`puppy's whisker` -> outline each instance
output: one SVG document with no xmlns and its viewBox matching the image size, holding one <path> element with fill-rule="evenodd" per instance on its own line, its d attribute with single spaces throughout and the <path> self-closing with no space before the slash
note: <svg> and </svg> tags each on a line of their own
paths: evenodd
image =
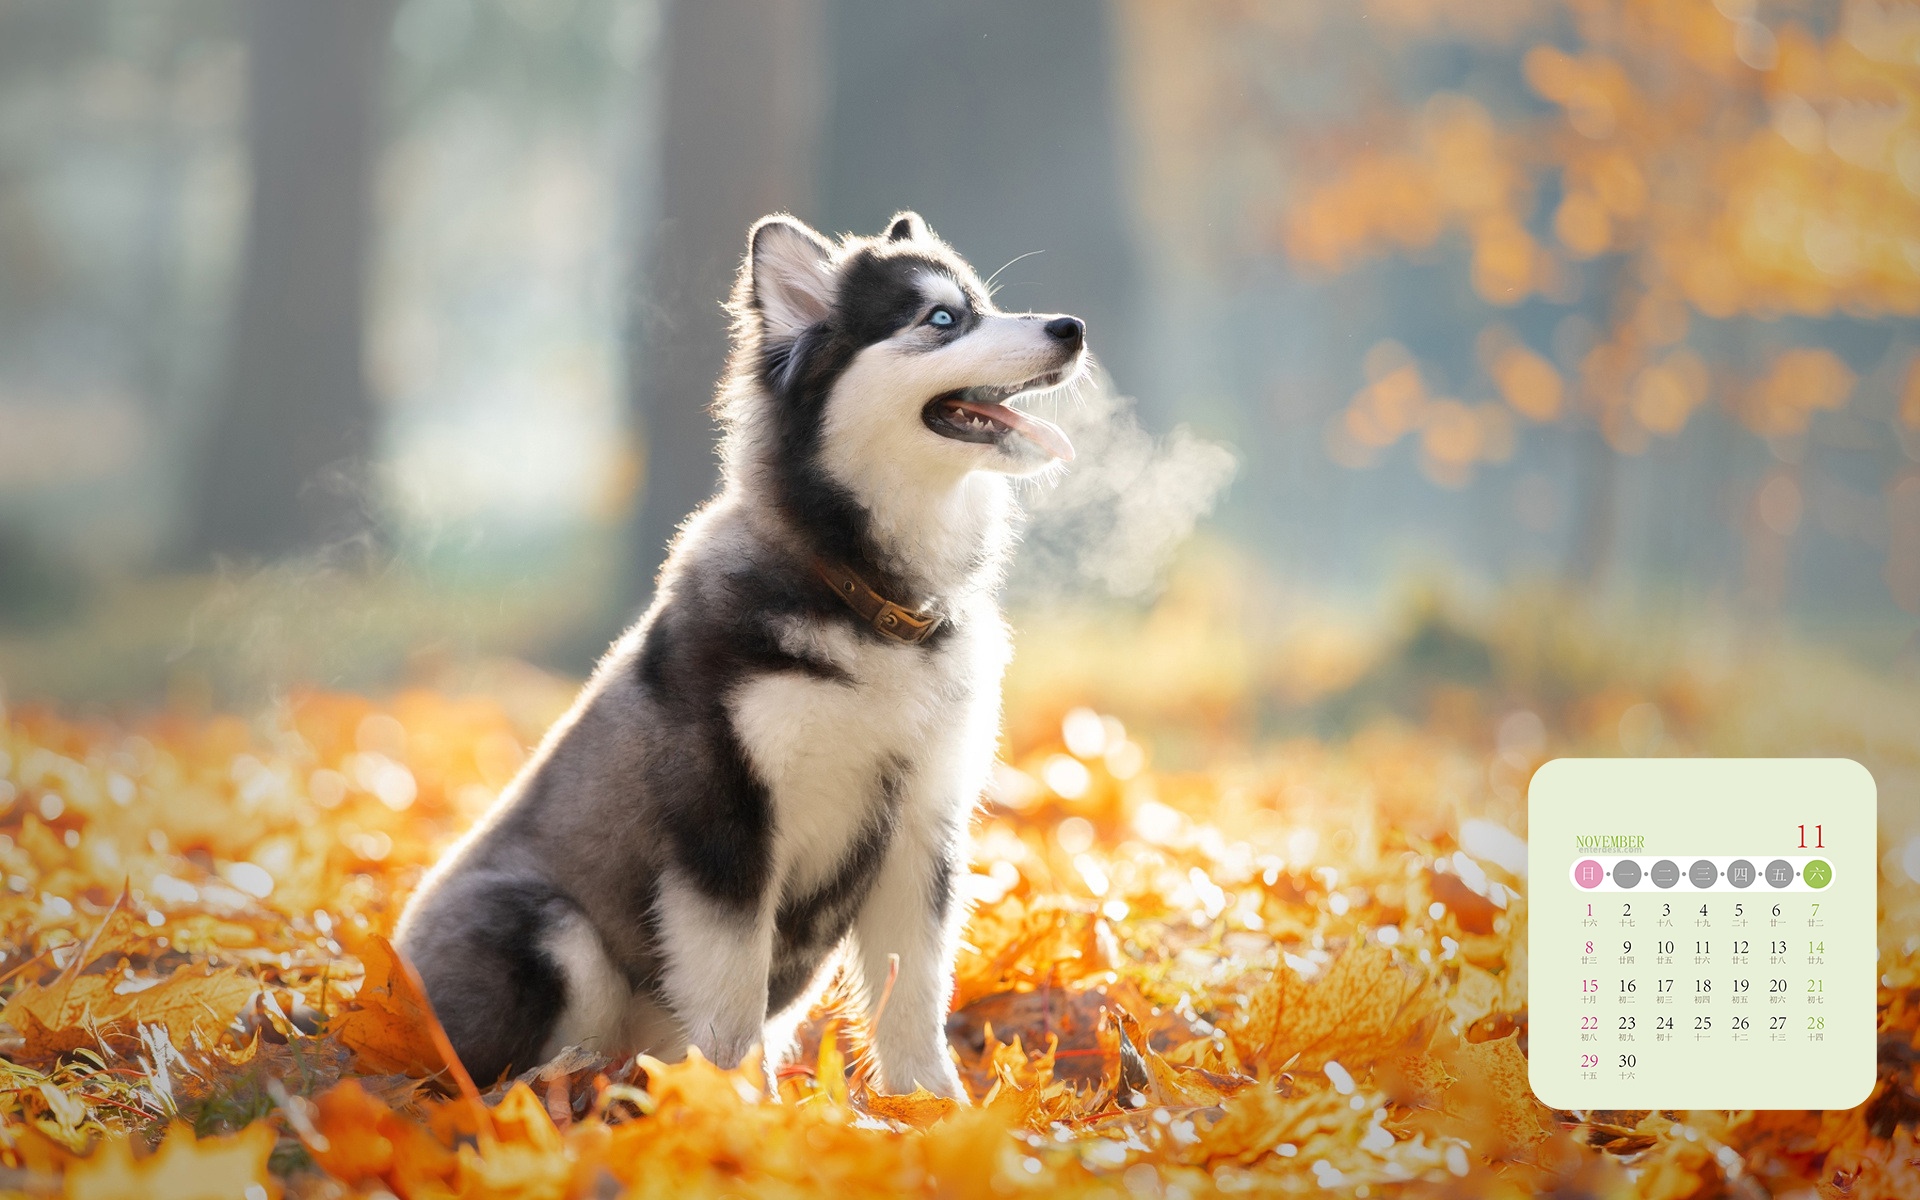
<svg viewBox="0 0 1920 1200">
<path fill-rule="evenodd" d="M 1026 258 L 1041 254 L 1044 250 L 1035 250 L 1020 254 L 1011 259 L 990 275 L 984 282 L 990 296 L 996 293 L 995 282 L 1005 270 Z"/>
</svg>

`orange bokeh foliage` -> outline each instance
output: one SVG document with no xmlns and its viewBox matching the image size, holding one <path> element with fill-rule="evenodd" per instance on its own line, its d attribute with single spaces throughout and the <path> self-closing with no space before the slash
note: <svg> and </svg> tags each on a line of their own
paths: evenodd
<svg viewBox="0 0 1920 1200">
<path fill-rule="evenodd" d="M 1852 381 L 1828 350 L 1781 348 L 1774 333 L 1754 360 L 1711 359 L 1687 342 L 1696 320 L 1772 322 L 1780 316 L 1868 319 L 1920 317 L 1920 26 L 1908 6 L 1872 0 L 1757 6 L 1746 0 L 1397 0 L 1351 5 L 1252 6 L 1227 0 L 1188 4 L 1134 0 L 1123 6 L 1131 67 L 1144 82 L 1137 109 L 1148 217 L 1187 254 L 1223 264 L 1247 252 L 1280 251 L 1297 271 L 1332 276 L 1385 256 L 1460 264 L 1459 286 L 1496 311 L 1534 300 L 1592 308 L 1591 288 L 1609 287 L 1594 343 L 1560 367 L 1496 322 L 1481 343 L 1487 386 L 1524 420 L 1595 423 L 1618 452 L 1638 453 L 1654 438 L 1675 436 L 1709 403 L 1762 437 L 1802 431 L 1813 414 L 1845 406 Z M 1428 478 L 1452 487 L 1512 453 L 1513 430 L 1454 400 L 1415 404 L 1384 395 L 1373 372 L 1327 429 L 1327 451 L 1344 466 L 1366 466 L 1399 437 L 1418 437 Z M 1357 111 L 1330 121 L 1273 104 L 1273 77 L 1335 59 L 1401 65 L 1424 45 L 1494 49 L 1517 63 L 1524 93 L 1480 84 L 1405 100 L 1400 79 L 1359 76 Z M 1181 229 L 1206 215 L 1205 243 Z"/>
<path fill-rule="evenodd" d="M 807 1053 L 779 1073 L 780 1103 L 769 1102 L 757 1062 L 728 1073 L 702 1062 L 610 1061 L 579 1051 L 481 1094 L 446 1064 L 443 1036 L 383 936 L 418 873 L 492 795 L 550 711 L 516 724 L 499 703 L 413 690 L 383 702 L 331 693 L 300 696 L 248 722 L 163 716 L 131 725 L 74 722 L 43 710 L 10 710 L 0 728 L 1 965 L 0 1164 L 21 1187 L 80 1195 L 685 1196 L 779 1194 L 998 1196 L 1311 1191 L 1524 1196 L 1559 1187 L 1622 1195 L 1715 1195 L 1740 1170 L 1786 1190 L 1845 1171 L 1857 1196 L 1898 1196 L 1912 1128 L 1875 1125 L 1917 1090 L 1909 1060 L 1894 1060 L 1869 1106 L 1850 1114 L 1564 1114 L 1541 1108 L 1525 1087 L 1524 885 L 1491 822 L 1517 819 L 1501 802 L 1469 821 L 1456 793 L 1469 750 L 1444 728 L 1375 727 L 1340 745 L 1297 740 L 1277 755 L 1240 751 L 1206 772 L 1159 772 L 1121 723 L 1084 709 L 1025 715 L 978 832 L 951 1034 L 973 1106 L 870 1091 L 860 1016 L 836 990 L 809 1027 Z M 1887 964 L 1882 1037 L 1914 1039 L 1920 969 L 1912 954 Z M 381 841 L 379 856 L 342 847 L 342 830 Z M 1603 727 L 1635 698 L 1594 699 Z M 1478 857 L 1461 847 L 1477 821 Z"/>
</svg>

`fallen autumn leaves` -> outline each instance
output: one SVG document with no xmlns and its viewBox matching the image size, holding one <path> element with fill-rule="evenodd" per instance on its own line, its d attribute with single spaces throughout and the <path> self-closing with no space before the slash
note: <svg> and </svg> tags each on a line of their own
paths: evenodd
<svg viewBox="0 0 1920 1200">
<path fill-rule="evenodd" d="M 1555 1114 L 1536 1105 L 1525 1082 L 1524 890 L 1515 868 L 1465 854 L 1447 783 L 1467 752 L 1441 734 L 1382 728 L 1339 748 L 1311 742 L 1198 777 L 1148 772 L 1114 722 L 1100 744 L 1023 746 L 982 824 L 952 1034 L 975 1105 L 872 1094 L 860 1068 L 859 1020 L 831 1000 L 770 1104 L 756 1072 L 571 1055 L 514 1081 L 465 1081 L 403 966 L 381 936 L 420 869 L 512 776 L 523 735 L 494 704 L 415 691 L 384 705 L 345 695 L 308 695 L 254 724 L 161 718 L 131 731 L 16 710 L 0 730 L 5 1024 L 0 1080 L 0 1188 L 81 1196 L 294 1196 L 1147 1195 L 1337 1191 L 1360 1195 L 1533 1195 L 1549 1190 L 1669 1197 L 1807 1189 L 1857 1196 L 1917 1195 L 1913 1135 L 1916 964 L 1899 962 L 1881 996 L 1888 1061 L 1874 1102 L 1850 1114 Z"/>
</svg>

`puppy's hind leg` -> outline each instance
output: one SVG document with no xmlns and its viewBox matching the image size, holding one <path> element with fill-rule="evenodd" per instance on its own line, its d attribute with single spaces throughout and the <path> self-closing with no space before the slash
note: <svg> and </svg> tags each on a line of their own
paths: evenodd
<svg viewBox="0 0 1920 1200">
<path fill-rule="evenodd" d="M 577 912 L 568 913 L 555 922 L 544 941 L 544 950 L 559 968 L 565 983 L 565 1005 L 540 1053 L 542 1062 L 567 1047 L 576 1046 L 613 1058 L 633 1050 L 629 1016 L 634 997 L 634 988 L 605 950 L 604 945 L 588 920 Z"/>
<path fill-rule="evenodd" d="M 549 944 L 556 930 L 583 918 L 561 894 L 537 878 L 480 871 L 449 878 L 409 911 L 398 934 L 398 946 L 420 973 L 430 1001 L 464 1067 L 480 1087 L 487 1087 L 508 1073 L 527 1070 L 543 1061 L 543 1050 L 568 1005 L 568 979 Z"/>
</svg>

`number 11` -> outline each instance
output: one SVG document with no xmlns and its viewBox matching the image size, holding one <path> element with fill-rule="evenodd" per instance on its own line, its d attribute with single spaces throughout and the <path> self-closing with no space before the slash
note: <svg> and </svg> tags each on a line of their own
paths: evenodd
<svg viewBox="0 0 1920 1200">
<path fill-rule="evenodd" d="M 1823 840 L 1823 826 L 1816 823 L 1816 838 L 1815 849 L 1824 849 Z M 1798 826 L 1800 833 L 1800 839 L 1799 848 L 1808 848 L 1805 839 L 1805 824 Z"/>
</svg>

